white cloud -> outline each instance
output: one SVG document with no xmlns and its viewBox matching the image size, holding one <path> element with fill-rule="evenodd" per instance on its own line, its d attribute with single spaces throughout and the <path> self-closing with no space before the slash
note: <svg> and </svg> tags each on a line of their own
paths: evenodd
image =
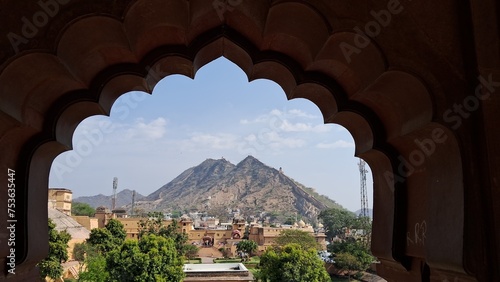
<svg viewBox="0 0 500 282">
<path fill-rule="evenodd" d="M 273 109 L 269 114 L 270 115 L 282 116 L 283 114 L 283 112 L 277 109 Z"/>
<path fill-rule="evenodd" d="M 348 148 L 354 148 L 355 146 L 355 144 L 351 142 L 348 142 L 343 140 L 339 140 L 332 143 L 323 143 L 323 142 L 316 145 L 317 148 L 322 149 L 329 149 Z"/>
<path fill-rule="evenodd" d="M 160 117 L 148 123 L 145 122 L 143 118 L 137 119 L 131 127 L 126 130 L 125 137 L 127 139 L 144 139 L 157 140 L 162 138 L 166 133 L 166 128 L 167 120 L 161 117 Z"/>
<path fill-rule="evenodd" d="M 317 118 L 318 118 L 318 116 L 309 114 L 301 110 L 297 109 L 292 109 L 288 111 L 288 114 L 297 117 L 303 117 L 312 119 Z"/>
<path fill-rule="evenodd" d="M 320 133 L 327 132 L 331 130 L 331 125 L 325 125 L 318 116 L 315 116 L 298 109 L 293 109 L 286 111 L 282 111 L 277 109 L 273 109 L 268 113 L 257 117 L 253 119 L 244 119 L 240 120 L 240 124 L 244 125 L 257 124 L 267 124 L 268 128 L 273 130 L 277 130 L 287 132 L 311 132 Z M 315 125 L 308 122 L 303 122 L 304 119 L 318 119 L 319 123 Z"/>
<path fill-rule="evenodd" d="M 240 120 L 240 123 L 243 124 L 267 123 L 274 123 L 277 118 L 280 120 L 285 120 L 288 115 L 287 112 L 276 109 L 274 109 L 267 113 L 259 116 L 253 119 L 244 119 Z M 295 112 L 293 113 L 301 112 L 300 110 L 289 110 Z"/>
<path fill-rule="evenodd" d="M 189 140 L 190 145 L 193 145 L 195 149 L 200 146 L 207 147 L 211 149 L 233 149 L 237 147 L 238 143 L 238 138 L 236 135 L 223 133 L 215 134 L 199 133 L 195 133 Z"/>
<path fill-rule="evenodd" d="M 279 128 L 284 131 L 287 132 L 317 132 L 315 133 L 327 132 L 331 130 L 331 126 L 326 125 L 322 124 L 313 126 L 314 125 L 303 123 L 291 123 L 287 120 L 283 120 Z"/>
<path fill-rule="evenodd" d="M 244 140 L 249 142 L 253 142 L 257 140 L 257 136 L 255 134 L 251 134 L 247 136 L 244 139 Z"/>
<path fill-rule="evenodd" d="M 284 147 L 289 148 L 298 148 L 302 147 L 306 145 L 306 141 L 302 139 L 296 138 L 284 137 L 280 136 L 277 132 L 273 131 L 263 134 L 263 136 L 269 144 L 272 148 L 279 149 Z"/>
<path fill-rule="evenodd" d="M 271 118 L 271 116 L 267 115 L 261 115 L 256 118 L 251 120 L 247 119 L 244 119 L 240 120 L 240 124 L 246 125 L 251 124 L 262 123 L 269 122 Z"/>
</svg>

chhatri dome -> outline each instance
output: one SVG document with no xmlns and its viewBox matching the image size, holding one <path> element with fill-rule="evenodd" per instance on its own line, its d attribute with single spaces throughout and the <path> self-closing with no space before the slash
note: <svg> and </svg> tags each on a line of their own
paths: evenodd
<svg viewBox="0 0 500 282">
<path fill-rule="evenodd" d="M 305 223 L 303 220 L 300 220 L 298 224 L 300 228 L 301 226 L 301 228 L 305 227 L 306 224 Z"/>
</svg>

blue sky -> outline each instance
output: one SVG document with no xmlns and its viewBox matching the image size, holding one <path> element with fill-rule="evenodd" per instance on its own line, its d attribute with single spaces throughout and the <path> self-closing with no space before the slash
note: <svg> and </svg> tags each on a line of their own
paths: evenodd
<svg viewBox="0 0 500 282">
<path fill-rule="evenodd" d="M 282 167 L 285 174 L 320 193 L 328 196 L 352 211 L 360 208 L 358 159 L 354 157 L 354 143 L 349 132 L 342 127 L 332 124 L 324 125 L 320 111 L 313 103 L 304 99 L 287 100 L 280 86 L 272 81 L 261 79 L 250 82 L 243 71 L 226 59 L 219 58 L 198 71 L 194 80 L 180 75 L 168 76 L 159 82 L 151 95 L 139 92 L 131 92 L 121 96 L 113 106 L 110 117 L 102 116 L 89 117 L 80 124 L 73 135 L 73 150 L 63 153 L 56 158 L 52 166 L 49 187 L 63 187 L 73 190 L 74 197 L 101 194 L 111 195 L 113 177 L 118 177 L 118 190 L 130 189 L 146 195 L 156 190 L 173 179 L 187 168 L 197 165 L 208 158 L 218 159 L 222 157 L 236 164 L 247 156 L 252 155 L 271 167 Z M 372 204 L 372 180 L 370 172 L 367 178 L 370 207 Z"/>
</svg>

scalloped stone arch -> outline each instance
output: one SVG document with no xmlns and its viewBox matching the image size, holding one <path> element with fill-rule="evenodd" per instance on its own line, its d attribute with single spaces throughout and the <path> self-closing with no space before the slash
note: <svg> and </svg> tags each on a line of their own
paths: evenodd
<svg viewBox="0 0 500 282">
<path fill-rule="evenodd" d="M 251 80 L 262 78 L 271 79 L 281 86 L 289 99 L 305 98 L 316 104 L 323 115 L 325 123 L 338 123 L 350 131 L 356 142 L 356 155 L 366 160 L 372 169 L 374 177 L 374 220 L 372 250 L 382 263 L 379 272 L 387 277 L 398 277 L 406 281 L 428 280 L 430 271 L 448 278 L 467 276 L 464 261 L 464 224 L 462 159 L 460 147 L 454 132 L 433 120 L 434 102 L 425 82 L 417 76 L 403 70 L 390 69 L 382 50 L 372 41 L 360 53 L 349 58 L 339 50 L 340 43 L 355 44 L 356 33 L 348 31 L 333 31 L 319 11 L 301 3 L 290 1 L 274 4 L 264 1 L 244 1 L 239 8 L 220 17 L 214 8 L 199 1 L 137 1 L 129 6 L 122 19 L 104 15 L 80 17 L 68 24 L 58 38 L 53 51 L 22 53 L 0 72 L 0 119 L 5 120 L 0 131 L 0 152 L 5 159 L 1 166 L 21 168 L 18 186 L 26 188 L 18 194 L 26 200 L 26 206 L 21 206 L 26 225 L 19 231 L 26 236 L 26 244 L 19 248 L 24 261 L 19 267 L 20 272 L 29 272 L 47 249 L 47 236 L 35 231 L 44 230 L 43 221 L 46 217 L 46 206 L 39 202 L 47 199 L 48 172 L 52 161 L 60 152 L 70 149 L 73 131 L 83 118 L 98 114 L 109 114 L 112 105 L 120 95 L 131 90 L 151 92 L 158 81 L 171 74 L 182 74 L 192 78 L 200 67 L 223 55 L 239 66 Z M 425 242 L 418 245 L 408 243 L 408 232 L 424 222 L 429 230 Z M 283 16 L 288 14 L 305 25 L 300 28 L 291 28 L 291 20 Z M 417 190 L 423 184 L 426 188 L 424 192 Z"/>
</svg>

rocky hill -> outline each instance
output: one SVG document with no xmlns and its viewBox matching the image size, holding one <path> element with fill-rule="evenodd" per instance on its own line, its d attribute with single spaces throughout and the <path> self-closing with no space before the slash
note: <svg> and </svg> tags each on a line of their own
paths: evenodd
<svg viewBox="0 0 500 282">
<path fill-rule="evenodd" d="M 100 194 L 95 196 L 86 196 L 74 198 L 72 202 L 77 202 L 86 203 L 95 208 L 100 206 L 104 206 L 111 209 L 112 203 L 112 195 L 108 196 L 102 195 L 104 194 Z M 125 189 L 117 193 L 116 207 L 120 207 L 125 206 L 131 204 L 133 191 L 128 189 Z M 135 196 L 136 201 L 146 197 L 136 192 L 136 198 Z"/>
<path fill-rule="evenodd" d="M 159 210 L 167 212 L 191 210 L 208 211 L 212 213 L 238 209 L 246 215 L 256 215 L 262 212 L 286 215 L 296 214 L 312 219 L 323 209 L 334 207 L 343 208 L 328 197 L 317 194 L 312 188 L 308 188 L 285 175 L 279 170 L 267 166 L 252 156 L 249 156 L 236 165 L 224 159 L 208 159 L 197 166 L 188 169 L 170 182 L 140 201 L 136 201 L 136 208 L 144 210 Z"/>
</svg>

